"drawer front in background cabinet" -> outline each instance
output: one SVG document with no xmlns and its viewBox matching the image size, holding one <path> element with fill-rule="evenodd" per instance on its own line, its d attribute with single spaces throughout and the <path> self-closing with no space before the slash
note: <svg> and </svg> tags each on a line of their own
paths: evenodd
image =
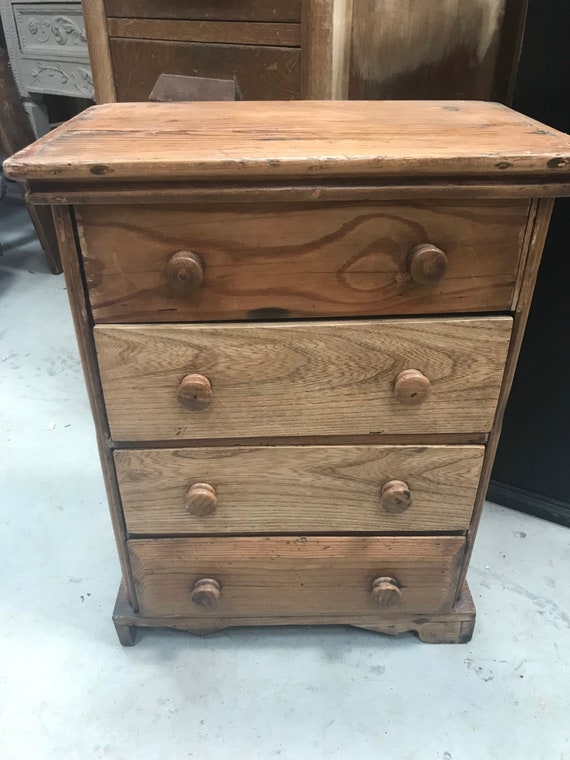
<svg viewBox="0 0 570 760">
<path fill-rule="evenodd" d="M 180 75 L 236 80 L 244 100 L 287 100 L 300 98 L 300 52 L 298 48 L 178 42 L 115 38 L 110 40 L 110 46 L 117 97 L 119 101 L 146 101 L 161 73 L 174 73 Z"/>
<path fill-rule="evenodd" d="M 149 325 L 95 326 L 94 333 L 111 435 L 116 440 L 173 440 L 268 436 L 303 436 L 488 432 L 493 422 L 512 325 L 511 317 L 255 324 L 251 325 Z"/>
<path fill-rule="evenodd" d="M 112 17 L 183 19 L 192 20 L 213 20 L 236 21 L 242 20 L 259 21 L 301 21 L 301 0 L 221 0 L 217 2 L 210 0 L 105 0 L 107 16 Z"/>
<path fill-rule="evenodd" d="M 529 202 L 478 203 L 468 205 L 408 205 L 363 203 L 279 204 L 269 203 L 164 207 L 126 206 L 76 207 L 91 305 L 95 322 L 198 321 L 314 316 L 344 316 L 499 311 L 511 308 Z M 441 255 L 417 246 L 431 243 L 442 251 Z"/>
<path fill-rule="evenodd" d="M 167 534 L 376 532 L 465 531 L 469 525 L 484 454 L 483 446 L 292 446 L 249 447 L 228 447 L 115 451 L 115 460 L 128 533 L 140 535 Z"/>
<path fill-rule="evenodd" d="M 434 613 L 448 610 L 453 601 L 465 539 L 459 537 L 302 537 L 245 538 L 141 539 L 128 541 L 140 610 L 143 615 L 186 616 L 200 618 L 237 618 L 247 616 L 302 616 L 357 615 L 375 617 L 405 611 Z"/>
</svg>

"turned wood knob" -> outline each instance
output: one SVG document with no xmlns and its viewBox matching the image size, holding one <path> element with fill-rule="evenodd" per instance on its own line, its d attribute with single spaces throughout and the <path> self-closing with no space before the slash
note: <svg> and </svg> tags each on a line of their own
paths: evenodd
<svg viewBox="0 0 570 760">
<path fill-rule="evenodd" d="M 404 404 L 413 405 L 418 404 L 426 400 L 429 395 L 431 386 L 430 380 L 420 371 L 415 369 L 410 369 L 402 371 L 398 374 L 395 380 L 394 389 L 398 401 Z"/>
<path fill-rule="evenodd" d="M 176 293 L 183 294 L 189 293 L 197 289 L 202 284 L 204 273 L 204 267 L 201 259 L 196 253 L 189 251 L 180 251 L 173 255 L 169 260 L 166 266 L 165 272 L 169 285 Z"/>
<path fill-rule="evenodd" d="M 196 411 L 204 409 L 209 406 L 213 395 L 212 386 L 208 378 L 199 374 L 189 374 L 184 377 L 178 386 L 177 395 L 177 399 L 180 404 L 192 411 Z"/>
<path fill-rule="evenodd" d="M 208 515 L 215 511 L 217 502 L 217 498 L 216 489 L 208 483 L 195 483 L 188 488 L 185 498 L 186 509 L 192 514 L 199 517 Z"/>
<path fill-rule="evenodd" d="M 408 486 L 404 481 L 396 480 L 390 480 L 381 488 L 381 502 L 386 511 L 390 513 L 399 513 L 407 510 L 412 504 L 412 495 Z"/>
<path fill-rule="evenodd" d="M 215 608 L 218 604 L 221 593 L 221 586 L 217 580 L 209 578 L 203 578 L 195 582 L 191 595 L 192 602 L 197 605 L 207 608 Z"/>
<path fill-rule="evenodd" d="M 428 285 L 437 283 L 443 278 L 447 270 L 448 262 L 447 256 L 440 248 L 430 243 L 416 245 L 409 253 L 407 259 L 407 265 L 409 273 L 413 281 L 422 285 Z"/>
<path fill-rule="evenodd" d="M 387 577 L 379 577 L 372 582 L 372 595 L 376 602 L 382 607 L 389 607 L 393 606 L 399 602 L 401 598 L 400 584 L 395 578 Z"/>
</svg>

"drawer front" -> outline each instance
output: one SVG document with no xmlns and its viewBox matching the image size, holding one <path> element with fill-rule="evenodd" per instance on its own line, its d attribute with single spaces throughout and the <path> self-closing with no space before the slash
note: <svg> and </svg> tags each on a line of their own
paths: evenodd
<svg viewBox="0 0 570 760">
<path fill-rule="evenodd" d="M 116 440 L 173 440 L 268 436 L 314 436 L 368 434 L 483 433 L 491 429 L 513 321 L 510 317 L 415 320 L 359 321 L 315 323 L 236 325 L 97 325 L 94 330 L 102 382 L 112 437 Z"/>
<path fill-rule="evenodd" d="M 248 616 L 310 616 L 351 615 L 375 618 L 404 611 L 432 613 L 449 610 L 457 584 L 459 564 L 464 548 L 464 539 L 460 537 L 348 537 L 302 537 L 244 538 L 142 539 L 128 541 L 140 610 L 143 615 L 179 616 L 226 619 Z M 383 607 L 373 593 L 374 581 L 381 578 L 393 579 L 399 588 L 391 607 Z M 204 606 L 194 594 L 195 584 L 202 579 L 211 579 L 219 583 L 219 594 L 213 591 L 208 596 L 212 606 Z"/>
<path fill-rule="evenodd" d="M 68 59 L 89 61 L 89 56 L 84 23 L 80 2 L 56 4 L 46 2 L 34 4 L 26 3 L 12 5 L 17 30 L 20 49 L 24 57 L 37 57 L 43 61 L 50 60 L 60 61 Z M 57 66 L 51 66 L 51 76 L 57 75 Z"/>
<path fill-rule="evenodd" d="M 122 502 L 129 534 L 154 535 L 165 534 L 282 533 L 464 531 L 469 525 L 484 454 L 483 446 L 286 446 L 266 447 L 230 447 L 148 450 L 118 450 L 115 457 Z"/>
<path fill-rule="evenodd" d="M 156 41 L 150 40 L 111 38 L 110 45 L 117 98 L 119 102 L 134 101 L 147 101 L 158 78 L 162 73 L 224 79 L 235 79 L 244 100 L 287 100 L 300 98 L 300 53 L 299 48 Z"/>
<path fill-rule="evenodd" d="M 237 20 L 266 21 L 301 21 L 301 0 L 220 0 L 216 3 L 209 0 L 105 0 L 107 15 L 111 17 L 156 18 L 199 20 L 211 20 L 215 19 L 228 21 Z"/>
<path fill-rule="evenodd" d="M 99 322 L 200 321 L 315 316 L 372 316 L 377 315 L 499 311 L 510 310 L 528 211 L 527 201 L 483 204 L 479 201 L 471 206 L 327 203 L 323 204 L 278 204 L 274 203 L 160 207 L 122 206 L 81 206 L 76 209 L 82 242 L 86 276 L 94 318 Z M 440 280 L 429 283 L 421 278 L 422 253 L 413 260 L 410 255 L 419 244 L 433 243 L 444 252 L 448 265 Z M 199 256 L 200 277 L 181 283 L 175 276 L 173 256 L 187 250 Z"/>
</svg>

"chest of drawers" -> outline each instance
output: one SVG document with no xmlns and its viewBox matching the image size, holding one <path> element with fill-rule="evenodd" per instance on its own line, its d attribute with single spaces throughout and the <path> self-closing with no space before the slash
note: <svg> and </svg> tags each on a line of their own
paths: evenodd
<svg viewBox="0 0 570 760">
<path fill-rule="evenodd" d="M 197 104 L 114 104 L 90 109 L 6 162 L 8 176 L 29 181 L 33 201 L 53 204 L 66 277 L 94 417 L 123 576 L 114 618 L 121 643 L 133 644 L 137 626 L 164 626 L 202 633 L 229 626 L 345 623 L 387 633 L 415 630 L 425 642 L 463 642 L 471 637 L 476 615 L 465 578 L 555 195 L 570 194 L 570 138 L 499 105 L 474 102 L 242 102 Z"/>
</svg>

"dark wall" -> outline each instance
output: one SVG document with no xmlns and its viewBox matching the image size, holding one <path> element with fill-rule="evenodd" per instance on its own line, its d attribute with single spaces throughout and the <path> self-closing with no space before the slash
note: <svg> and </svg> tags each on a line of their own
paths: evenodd
<svg viewBox="0 0 570 760">
<path fill-rule="evenodd" d="M 570 524 L 570 197 L 556 201 L 516 375 L 506 414 L 493 474 L 493 483 L 488 496 L 494 500 Z M 513 107 L 565 132 L 570 132 L 570 2 L 566 0 L 530 0 L 522 55 L 516 83 Z"/>
</svg>

